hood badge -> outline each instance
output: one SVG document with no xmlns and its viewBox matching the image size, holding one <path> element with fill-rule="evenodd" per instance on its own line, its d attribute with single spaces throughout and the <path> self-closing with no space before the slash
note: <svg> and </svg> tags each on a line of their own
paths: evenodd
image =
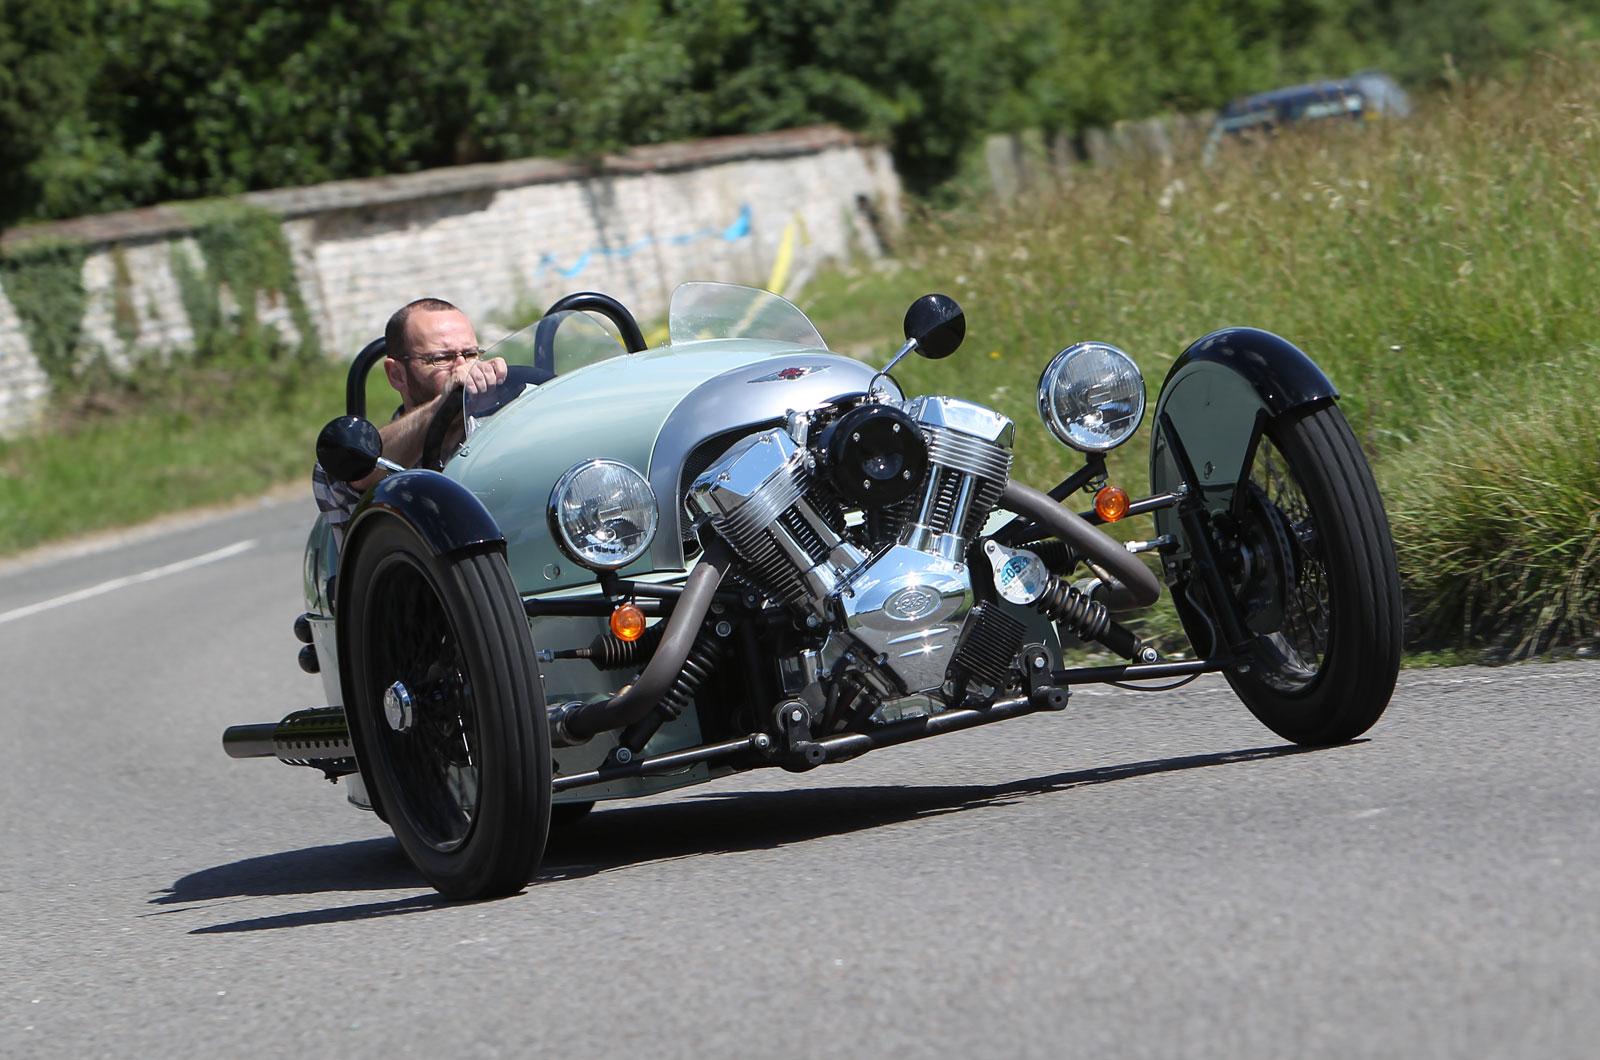
<svg viewBox="0 0 1600 1060">
<path fill-rule="evenodd" d="M 785 367 L 763 376 L 747 380 L 748 384 L 779 381 L 794 381 L 810 375 L 828 370 L 832 366 L 824 364 L 820 365 L 799 365 Z"/>
</svg>

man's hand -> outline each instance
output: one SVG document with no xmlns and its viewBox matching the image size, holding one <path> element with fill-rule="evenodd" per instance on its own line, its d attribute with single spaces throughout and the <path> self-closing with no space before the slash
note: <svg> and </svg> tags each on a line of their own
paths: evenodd
<svg viewBox="0 0 1600 1060">
<path fill-rule="evenodd" d="M 507 378 L 508 368 L 503 358 L 497 358 L 468 361 L 452 369 L 440 393 L 430 400 L 412 409 L 380 428 L 384 457 L 408 467 L 414 465 L 420 457 L 426 429 L 444 402 L 461 403 L 463 387 L 470 395 L 488 392 Z M 386 472 L 379 470 L 352 485 L 362 492 L 382 478 Z M 461 438 L 459 425 L 454 432 L 454 438 L 447 437 L 446 445 Z"/>
<path fill-rule="evenodd" d="M 480 359 L 466 362 L 451 370 L 451 381 L 456 386 L 464 387 L 469 394 L 479 394 L 492 389 L 506 380 L 508 369 L 505 360 L 499 357 L 488 359 Z"/>
</svg>

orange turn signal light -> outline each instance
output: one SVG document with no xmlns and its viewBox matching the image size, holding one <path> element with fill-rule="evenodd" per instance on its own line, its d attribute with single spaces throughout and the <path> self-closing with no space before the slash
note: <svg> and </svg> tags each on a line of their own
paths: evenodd
<svg viewBox="0 0 1600 1060">
<path fill-rule="evenodd" d="M 645 629 L 645 616 L 639 608 L 632 604 L 623 604 L 616 607 L 610 617 L 610 628 L 613 634 L 622 641 L 629 642 L 637 641 L 642 635 Z"/>
<path fill-rule="evenodd" d="M 1130 502 L 1128 494 L 1119 487 L 1107 485 L 1097 492 L 1094 504 L 1095 513 L 1105 522 L 1116 522 L 1127 514 Z"/>
</svg>

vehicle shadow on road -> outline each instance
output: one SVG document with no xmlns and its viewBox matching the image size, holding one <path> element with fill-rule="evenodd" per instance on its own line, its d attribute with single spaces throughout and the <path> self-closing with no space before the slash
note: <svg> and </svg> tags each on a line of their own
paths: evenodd
<svg viewBox="0 0 1600 1060">
<path fill-rule="evenodd" d="M 762 850 L 950 813 L 978 811 L 1082 787 L 1165 773 L 1237 764 L 1314 752 L 1316 748 L 1283 745 L 1151 760 L 984 785 L 824 787 L 784 791 L 709 791 L 668 802 L 637 805 L 622 801 L 552 834 L 543 865 L 529 886 L 569 881 L 657 861 Z M 153 905 L 173 907 L 148 915 L 164 915 L 193 909 L 199 903 L 231 904 L 252 898 L 355 891 L 400 890 L 414 892 L 427 886 L 392 838 L 385 837 L 290 851 L 248 859 L 192 873 L 150 901 Z M 192 935 L 281 929 L 409 914 L 460 905 L 428 892 L 398 899 L 240 920 L 195 928 Z"/>
<path fill-rule="evenodd" d="M 388 836 L 258 856 L 190 873 L 149 900 L 152 905 L 165 907 L 146 916 L 168 916 L 192 911 L 203 902 L 226 906 L 261 898 L 339 892 L 393 890 L 419 891 L 427 889 L 427 883 L 409 862 L 395 839 Z M 431 892 L 391 901 L 258 918 L 194 929 L 193 934 L 256 930 L 358 920 L 434 908 L 454 904 Z"/>
<path fill-rule="evenodd" d="M 567 831 L 554 832 L 534 885 L 580 878 L 654 861 L 761 850 L 935 816 L 1000 807 L 1028 798 L 1138 777 L 1310 753 L 1323 748 L 1284 745 L 1153 760 L 984 785 L 832 787 L 803 790 L 745 792 L 713 789 L 666 804 L 635 806 L 620 801 L 611 809 L 595 812 Z"/>
</svg>

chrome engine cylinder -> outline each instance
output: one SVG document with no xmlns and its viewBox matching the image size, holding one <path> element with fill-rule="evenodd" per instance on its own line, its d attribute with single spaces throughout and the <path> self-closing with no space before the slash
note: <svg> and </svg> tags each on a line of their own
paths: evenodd
<svg viewBox="0 0 1600 1060">
<path fill-rule="evenodd" d="M 812 499 L 829 484 L 815 473 L 816 457 L 782 428 L 769 430 L 738 441 L 693 482 L 685 502 L 694 520 L 706 519 L 745 563 L 748 578 L 773 599 L 817 617 L 807 625 L 829 630 L 819 658 L 819 672 L 833 671 L 840 662 L 851 664 L 878 700 L 902 712 L 941 694 L 974 596 L 965 554 L 1009 482 L 1014 426 L 1008 418 L 982 406 L 951 397 L 929 396 L 906 402 L 902 410 L 922 434 L 929 456 L 920 488 L 897 504 L 869 512 L 872 537 L 857 544 L 845 539 L 843 519 L 829 520 Z"/>
<path fill-rule="evenodd" d="M 812 482 L 811 455 L 778 428 L 741 440 L 693 482 L 686 501 L 692 513 L 709 518 L 713 527 L 744 561 L 759 587 L 781 603 L 802 605 L 826 619 L 826 601 L 867 556 L 840 537 L 805 496 Z"/>
<path fill-rule="evenodd" d="M 929 448 L 929 471 L 923 494 L 901 504 L 897 542 L 911 548 L 939 555 L 958 563 L 997 502 L 1009 478 L 1014 430 L 1012 420 L 987 408 L 951 397 L 927 396 L 908 401 L 904 409 L 921 427 Z"/>
<path fill-rule="evenodd" d="M 929 396 L 906 401 L 903 409 L 919 427 L 928 446 L 928 471 L 922 490 L 895 507 L 894 546 L 874 554 L 872 561 L 850 579 L 851 593 L 839 601 L 850 639 L 870 656 L 895 687 L 885 696 L 929 694 L 942 687 L 973 596 L 965 554 L 1009 481 L 1014 426 L 1008 418 L 982 406 L 951 397 Z M 843 647 L 830 641 L 834 653 Z"/>
</svg>

